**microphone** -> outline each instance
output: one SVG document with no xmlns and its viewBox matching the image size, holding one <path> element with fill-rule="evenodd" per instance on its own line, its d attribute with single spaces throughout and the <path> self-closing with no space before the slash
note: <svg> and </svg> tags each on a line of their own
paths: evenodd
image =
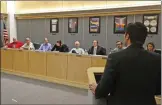
<svg viewBox="0 0 162 105">
<path fill-rule="evenodd" d="M 72 53 L 78 53 L 74 50 L 72 50 Z"/>
</svg>

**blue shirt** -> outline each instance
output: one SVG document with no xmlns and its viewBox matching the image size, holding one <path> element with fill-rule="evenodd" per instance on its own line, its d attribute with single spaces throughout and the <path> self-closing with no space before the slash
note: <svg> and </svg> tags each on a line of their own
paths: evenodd
<svg viewBox="0 0 162 105">
<path fill-rule="evenodd" d="M 39 49 L 39 50 L 44 51 L 51 51 L 52 47 L 50 43 L 45 44 L 44 42 L 43 45 L 42 43 Z"/>
</svg>

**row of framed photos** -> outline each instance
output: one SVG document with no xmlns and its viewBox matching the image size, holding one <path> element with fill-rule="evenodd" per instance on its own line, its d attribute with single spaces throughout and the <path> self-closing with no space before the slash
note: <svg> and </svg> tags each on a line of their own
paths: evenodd
<svg viewBox="0 0 162 105">
<path fill-rule="evenodd" d="M 91 33 L 100 33 L 100 17 L 90 17 L 89 20 L 89 28 L 90 26 L 89 31 Z M 71 33 L 78 33 L 78 18 L 72 17 L 74 18 L 68 18 L 68 32 Z M 55 19 L 51 19 L 50 24 L 50 29 L 51 33 L 58 33 L 59 31 L 59 19 L 57 18 L 53 18 Z"/>
<path fill-rule="evenodd" d="M 146 27 L 147 27 L 148 33 L 149 34 L 157 34 L 158 32 L 158 25 L 159 15 L 157 14 L 145 14 L 147 15 L 143 15 L 143 22 Z M 114 33 L 117 34 L 122 34 L 126 31 L 125 30 L 127 23 L 127 16 L 114 16 Z M 98 16 L 94 16 L 96 17 L 89 17 L 89 33 L 100 33 L 100 17 Z M 74 18 L 68 18 L 68 32 L 71 33 L 78 33 L 78 18 L 72 17 Z M 50 32 L 53 33 L 58 33 L 59 31 L 59 19 L 57 18 L 55 18 L 50 20 Z"/>
</svg>

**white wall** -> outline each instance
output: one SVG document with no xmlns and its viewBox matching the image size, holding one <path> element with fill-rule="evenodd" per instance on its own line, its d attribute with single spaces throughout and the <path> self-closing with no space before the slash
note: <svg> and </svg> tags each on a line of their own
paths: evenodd
<svg viewBox="0 0 162 105">
<path fill-rule="evenodd" d="M 16 20 L 14 16 L 15 12 L 15 1 L 7 1 L 7 10 L 8 18 L 7 23 L 8 21 L 7 25 L 8 23 L 8 32 L 10 36 L 10 41 L 11 43 L 13 38 L 17 38 L 17 31 Z"/>
</svg>

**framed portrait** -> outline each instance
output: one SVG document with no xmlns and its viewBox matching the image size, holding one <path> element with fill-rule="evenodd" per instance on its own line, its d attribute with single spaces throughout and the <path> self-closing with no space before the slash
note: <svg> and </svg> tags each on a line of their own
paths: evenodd
<svg viewBox="0 0 162 105">
<path fill-rule="evenodd" d="M 125 29 L 127 24 L 127 16 L 114 16 L 114 33 L 117 34 L 124 34 L 125 33 Z"/>
<path fill-rule="evenodd" d="M 68 18 L 68 33 L 78 33 L 78 18 L 74 18 L 76 17 L 72 18 Z"/>
<path fill-rule="evenodd" d="M 147 28 L 148 34 L 157 34 L 158 32 L 158 23 L 159 15 L 157 14 L 147 14 L 143 15 L 143 23 Z"/>
<path fill-rule="evenodd" d="M 55 19 L 51 19 L 50 22 L 50 32 L 53 33 L 58 33 L 59 31 L 59 19 L 57 18 L 53 18 Z"/>
<path fill-rule="evenodd" d="M 100 17 L 89 17 L 89 33 L 100 33 Z"/>
</svg>

